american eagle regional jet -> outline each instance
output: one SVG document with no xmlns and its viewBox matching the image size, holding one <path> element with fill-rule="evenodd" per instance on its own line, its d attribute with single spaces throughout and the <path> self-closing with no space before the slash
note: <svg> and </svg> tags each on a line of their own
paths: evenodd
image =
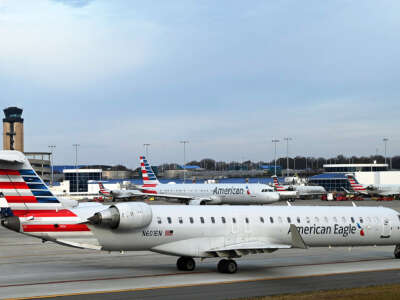
<svg viewBox="0 0 400 300">
<path fill-rule="evenodd" d="M 364 185 L 359 183 L 353 174 L 346 174 L 346 176 L 348 180 L 353 191 L 360 194 L 375 196 L 399 196 L 400 194 L 400 184 L 378 184 Z"/>
<path fill-rule="evenodd" d="M 22 153 L 15 151 L 0 151 L 0 201 L 2 226 L 23 234 L 71 247 L 111 251 L 150 251 L 168 255 L 178 256 L 177 269 L 184 271 L 195 270 L 195 258 L 221 258 L 217 268 L 220 273 L 235 273 L 238 269 L 234 259 L 250 254 L 269 253 L 279 250 L 297 248 L 341 246 L 396 245 L 394 253 L 396 258 L 400 258 L 400 215 L 395 210 L 381 207 L 337 207 L 251 206 L 197 206 L 175 205 L 149 205 L 138 202 L 124 202 L 109 206 L 98 203 L 74 204 L 70 202 L 61 203 L 59 199 L 53 195 Z"/>
<path fill-rule="evenodd" d="M 295 185 L 282 185 L 280 184 L 276 175 L 275 175 L 273 176 L 272 176 L 275 189 L 278 192 L 290 191 L 294 191 L 297 192 L 299 198 L 305 198 L 315 196 L 319 196 L 324 195 L 327 193 L 324 187 L 320 186 Z"/>
</svg>

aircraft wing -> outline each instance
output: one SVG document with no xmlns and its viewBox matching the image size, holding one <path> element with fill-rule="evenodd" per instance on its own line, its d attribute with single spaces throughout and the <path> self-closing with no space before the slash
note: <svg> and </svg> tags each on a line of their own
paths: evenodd
<svg viewBox="0 0 400 300">
<path fill-rule="evenodd" d="M 289 232 L 291 235 L 291 244 L 280 244 L 270 243 L 263 240 L 246 242 L 224 246 L 225 247 L 211 249 L 206 252 L 214 256 L 223 257 L 240 257 L 244 255 L 275 251 L 279 249 L 285 249 L 296 248 L 307 249 L 308 247 L 304 242 L 296 226 L 291 223 Z"/>
</svg>

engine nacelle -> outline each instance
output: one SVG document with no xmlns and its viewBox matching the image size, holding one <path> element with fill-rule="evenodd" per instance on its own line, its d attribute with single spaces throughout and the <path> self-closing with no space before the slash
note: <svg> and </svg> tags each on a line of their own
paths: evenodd
<svg viewBox="0 0 400 300">
<path fill-rule="evenodd" d="M 152 219 L 152 210 L 150 206 L 144 203 L 119 203 L 111 206 L 107 209 L 96 213 L 91 217 L 88 220 L 91 224 L 96 225 L 108 227 L 115 230 L 130 230 L 139 229 L 147 226 L 151 223 Z"/>
</svg>

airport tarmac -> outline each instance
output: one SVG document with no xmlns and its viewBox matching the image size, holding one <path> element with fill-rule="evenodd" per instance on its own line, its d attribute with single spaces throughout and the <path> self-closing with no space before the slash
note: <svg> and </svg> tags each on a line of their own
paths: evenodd
<svg viewBox="0 0 400 300">
<path fill-rule="evenodd" d="M 400 261 L 393 258 L 393 247 L 322 248 L 282 250 L 270 254 L 252 255 L 237 260 L 239 268 L 238 273 L 230 275 L 217 273 L 216 268 L 217 259 L 196 260 L 197 267 L 194 272 L 182 272 L 175 269 L 176 258 L 148 252 L 109 253 L 69 248 L 50 243 L 43 243 L 39 240 L 0 228 L 0 298 L 35 297 L 56 295 L 82 299 L 92 297 L 95 292 L 97 298 L 118 299 L 147 298 L 202 299 L 206 297 L 213 299 L 229 299 L 242 297 L 314 290 L 400 282 Z M 400 210 L 400 201 L 387 202 L 361 201 L 356 205 L 387 206 Z M 346 202 L 298 201 L 292 205 L 352 205 Z"/>
</svg>

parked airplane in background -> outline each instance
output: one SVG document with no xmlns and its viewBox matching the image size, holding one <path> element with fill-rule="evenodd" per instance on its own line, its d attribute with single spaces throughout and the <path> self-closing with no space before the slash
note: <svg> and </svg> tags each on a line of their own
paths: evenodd
<svg viewBox="0 0 400 300">
<path fill-rule="evenodd" d="M 125 190 L 121 189 L 114 189 L 112 190 L 105 188 L 102 182 L 98 182 L 99 186 L 99 193 L 105 197 L 110 198 L 111 198 L 113 202 L 117 200 L 118 199 L 128 199 L 126 200 L 133 198 L 144 198 L 149 196 L 153 196 L 154 195 L 147 194 L 140 191 L 140 188 L 136 189 Z"/>
<path fill-rule="evenodd" d="M 319 196 L 324 195 L 327 193 L 324 187 L 320 186 L 295 185 L 280 185 L 280 184 L 276 175 L 272 176 L 275 189 L 279 192 L 288 191 L 295 191 L 298 193 L 298 197 L 301 198 L 305 198 L 315 196 Z"/>
<path fill-rule="evenodd" d="M 149 205 L 137 202 L 118 203 L 108 206 L 97 203 L 81 203 L 77 206 L 64 205 L 53 195 L 22 153 L 15 151 L 0 151 L 0 201 L 2 225 L 11 230 L 66 246 L 109 251 L 149 251 L 181 257 L 177 260 L 177 269 L 191 272 L 195 267 L 194 258 L 221 258 L 218 264 L 218 271 L 225 273 L 236 273 L 238 264 L 232 259 L 250 254 L 273 252 L 280 249 L 339 246 L 396 245 L 394 253 L 396 258 L 400 258 L 400 214 L 394 210 L 381 207 L 328 207 L 260 206 L 241 206 L 199 207 L 172 205 Z"/>
<path fill-rule="evenodd" d="M 364 185 L 359 183 L 353 174 L 346 174 L 346 176 L 350 184 L 350 185 L 354 192 L 361 194 L 375 196 L 399 196 L 400 194 L 400 184 L 378 184 Z"/>
<path fill-rule="evenodd" d="M 111 190 L 110 193 L 114 199 L 123 198 L 138 197 L 142 196 L 147 197 L 163 198 L 169 201 L 173 201 L 193 205 L 218 204 L 269 204 L 280 200 L 280 196 L 270 186 L 263 184 L 163 184 L 159 182 L 151 167 L 148 163 L 144 156 L 140 157 L 143 185 L 136 186 L 137 190 Z"/>
</svg>

